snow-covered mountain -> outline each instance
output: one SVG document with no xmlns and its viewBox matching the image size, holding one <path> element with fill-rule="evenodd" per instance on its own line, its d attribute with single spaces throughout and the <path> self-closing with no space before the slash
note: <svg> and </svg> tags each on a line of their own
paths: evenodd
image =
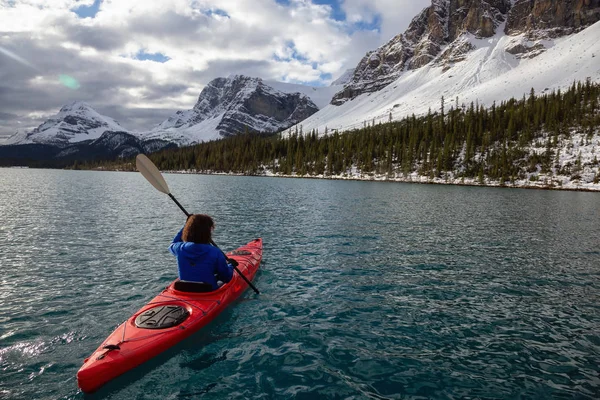
<svg viewBox="0 0 600 400">
<path fill-rule="evenodd" d="M 114 159 L 118 157 L 132 157 L 140 153 L 151 153 L 162 149 L 177 146 L 173 143 L 162 140 L 141 140 L 136 136 L 126 132 L 112 131 L 106 131 L 98 138 L 91 140 L 85 140 L 58 146 L 52 144 L 38 143 L 29 143 L 0 146 L 0 158 L 6 165 L 26 165 L 30 162 L 36 162 L 40 165 L 58 167 L 72 165 L 74 161 L 107 160 Z"/>
<path fill-rule="evenodd" d="M 138 137 L 141 141 L 158 140 L 165 140 L 181 145 L 221 138 L 244 131 L 273 132 L 279 131 L 297 123 L 328 104 L 335 93 L 341 89 L 342 85 L 334 85 L 326 87 L 316 87 L 272 81 L 237 75 L 211 81 L 200 94 L 197 104 L 191 110 L 179 111 L 149 131 L 137 132 L 128 131 L 111 118 L 98 113 L 89 105 L 83 102 L 76 102 L 65 106 L 54 116 L 35 129 L 29 132 L 20 130 L 5 141 L 3 145 L 28 144 L 47 144 L 60 147 L 83 141 L 98 139 L 104 132 L 123 132 Z"/>
<path fill-rule="evenodd" d="M 168 141 L 157 139 L 142 140 L 137 136 L 127 132 L 121 131 L 105 131 L 99 138 L 88 141 L 75 143 L 63 148 L 56 154 L 55 158 L 86 159 L 90 159 L 113 158 L 118 157 L 122 158 L 135 156 L 141 153 L 151 153 L 165 148 L 176 147 L 176 145 Z"/>
<path fill-rule="evenodd" d="M 9 138 L 0 149 L 0 158 L 13 160 L 18 164 L 20 160 L 42 160 L 59 165 L 77 160 L 95 160 L 134 156 L 140 153 L 150 153 L 161 149 L 176 146 L 171 142 L 156 138 L 152 139 L 139 138 L 137 134 L 127 131 L 111 118 L 98 113 L 88 104 L 81 102 L 76 102 L 65 106 L 54 116 L 35 129 L 30 132 L 19 131 Z"/>
<path fill-rule="evenodd" d="M 94 110 L 91 106 L 83 102 L 74 102 L 61 108 L 57 114 L 30 132 L 25 132 L 19 131 L 5 141 L 4 145 L 34 143 L 55 145 L 59 147 L 78 142 L 98 138 L 106 131 L 127 131 L 113 119 L 100 114 Z"/>
<path fill-rule="evenodd" d="M 376 50 L 367 53 L 355 69 L 350 83 L 333 97 L 332 104 L 339 105 L 364 93 L 375 92 L 390 84 L 407 71 L 415 70 L 428 65 L 435 65 L 449 69 L 466 58 L 471 51 L 477 50 L 476 44 L 472 43 L 471 38 L 484 39 L 497 37 L 504 34 L 515 38 L 505 50 L 519 58 L 538 55 L 551 45 L 552 39 L 575 33 L 600 20 L 600 0 L 432 0 L 432 4 L 414 18 L 405 32 L 396 36 Z"/>
<path fill-rule="evenodd" d="M 382 122 L 439 109 L 443 95 L 448 107 L 476 102 L 487 105 L 513 97 L 519 98 L 533 89 L 538 93 L 570 85 L 573 81 L 600 80 L 600 22 L 600 0 L 581 1 L 575 0 L 433 0 L 431 5 L 414 18 L 407 31 L 364 57 L 355 69 L 351 82 L 334 96 L 331 103 L 301 123 L 305 132 L 314 129 L 322 133 L 326 129 L 344 130 L 362 127 L 365 123 Z"/>
<path fill-rule="evenodd" d="M 442 96 L 449 107 L 473 103 L 487 105 L 513 97 L 519 98 L 533 89 L 538 93 L 570 85 L 574 81 L 600 81 L 600 0 L 432 0 L 430 5 L 414 18 L 406 31 L 365 56 L 355 68 L 349 70 L 327 88 L 285 83 L 238 75 L 212 80 L 202 91 L 195 106 L 191 110 L 179 111 L 152 129 L 138 133 L 128 132 L 111 118 L 99 114 L 85 103 L 77 102 L 63 107 L 58 114 L 30 132 L 17 132 L 3 144 L 48 144 L 61 147 L 84 141 L 98 139 L 106 132 L 123 132 L 136 136 L 142 142 L 149 140 L 164 140 L 182 145 L 222 138 L 245 131 L 278 132 L 300 123 L 304 131 L 347 130 L 378 122 L 399 119 L 412 114 L 420 115 L 439 108 Z"/>
<path fill-rule="evenodd" d="M 268 132 L 277 132 L 287 128 L 303 120 L 318 111 L 318 107 L 326 105 L 339 87 L 316 88 L 270 81 L 239 75 L 226 78 L 217 78 L 210 82 L 202 91 L 194 108 L 190 110 L 178 112 L 151 130 L 140 134 L 143 138 L 158 138 L 170 140 L 180 144 L 187 144 L 222 138 L 247 131 Z"/>
</svg>

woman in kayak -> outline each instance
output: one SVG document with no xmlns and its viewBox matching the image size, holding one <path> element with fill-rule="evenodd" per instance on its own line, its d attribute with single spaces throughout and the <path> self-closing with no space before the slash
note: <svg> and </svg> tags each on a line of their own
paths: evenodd
<svg viewBox="0 0 600 400">
<path fill-rule="evenodd" d="M 227 283 L 232 279 L 233 273 L 233 267 L 227 263 L 224 255 L 219 249 L 211 244 L 214 227 L 214 221 L 210 216 L 202 214 L 194 214 L 189 216 L 184 226 L 175 237 L 170 245 L 169 249 L 177 258 L 180 281 L 197 282 L 202 282 L 210 284 L 214 290 L 218 289 L 217 280 Z"/>
</svg>

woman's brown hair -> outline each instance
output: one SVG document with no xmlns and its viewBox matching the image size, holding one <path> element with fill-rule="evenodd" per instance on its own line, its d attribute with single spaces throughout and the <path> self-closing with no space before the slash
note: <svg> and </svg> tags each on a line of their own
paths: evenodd
<svg viewBox="0 0 600 400">
<path fill-rule="evenodd" d="M 210 244 L 212 240 L 212 229 L 214 226 L 214 221 L 210 216 L 203 214 L 193 214 L 188 218 L 183 230 L 182 236 L 182 240 L 186 242 L 191 242 L 203 244 Z"/>
</svg>

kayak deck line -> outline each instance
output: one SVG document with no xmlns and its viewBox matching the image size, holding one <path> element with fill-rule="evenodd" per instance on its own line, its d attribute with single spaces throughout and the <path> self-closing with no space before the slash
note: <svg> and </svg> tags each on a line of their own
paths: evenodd
<svg viewBox="0 0 600 400">
<path fill-rule="evenodd" d="M 239 273 L 234 273 L 232 280 L 213 291 L 196 293 L 182 291 L 175 289 L 176 280 L 170 284 L 129 318 L 118 326 L 84 362 L 77 374 L 78 384 L 82 391 L 88 393 L 95 391 L 107 382 L 145 362 L 173 346 L 208 324 L 229 305 L 243 293 L 249 286 Z M 256 239 L 229 253 L 228 257 L 237 261 L 241 273 L 251 281 L 256 274 L 262 260 L 262 239 Z M 139 325 L 135 322 L 140 316 Z"/>
</svg>

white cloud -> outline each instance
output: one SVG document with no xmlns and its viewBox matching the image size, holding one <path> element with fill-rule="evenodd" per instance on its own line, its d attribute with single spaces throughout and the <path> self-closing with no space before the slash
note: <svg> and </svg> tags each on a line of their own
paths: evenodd
<svg viewBox="0 0 600 400">
<path fill-rule="evenodd" d="M 192 107 L 203 86 L 216 77 L 239 73 L 270 79 L 328 84 L 330 80 L 321 81 L 323 76 L 331 76 L 332 80 L 349 68 L 354 67 L 366 52 L 382 44 L 394 35 L 403 31 L 418 11 L 428 4 L 430 0 L 345 0 L 341 5 L 349 21 L 334 20 L 331 15 L 334 10 L 330 5 L 314 4 L 308 0 L 291 0 L 287 6 L 271 0 L 104 0 L 94 18 L 80 18 L 72 11 L 79 7 L 92 5 L 94 0 L 0 0 L 0 72 L 0 136 L 12 133 L 21 121 L 21 125 L 34 126 L 42 122 L 45 115 L 54 113 L 67 102 L 78 100 L 87 101 L 101 113 L 118 110 L 119 116 L 107 114 L 118 119 L 128 129 L 145 129 L 167 117 L 173 110 Z M 355 30 L 353 23 L 371 23 L 377 19 L 381 20 L 381 33 Z M 166 55 L 170 59 L 164 63 L 133 59 L 141 52 Z M 67 75 L 76 79 L 81 86 L 75 91 L 59 85 L 58 75 Z M 23 68 L 28 64 L 36 68 Z"/>
</svg>

